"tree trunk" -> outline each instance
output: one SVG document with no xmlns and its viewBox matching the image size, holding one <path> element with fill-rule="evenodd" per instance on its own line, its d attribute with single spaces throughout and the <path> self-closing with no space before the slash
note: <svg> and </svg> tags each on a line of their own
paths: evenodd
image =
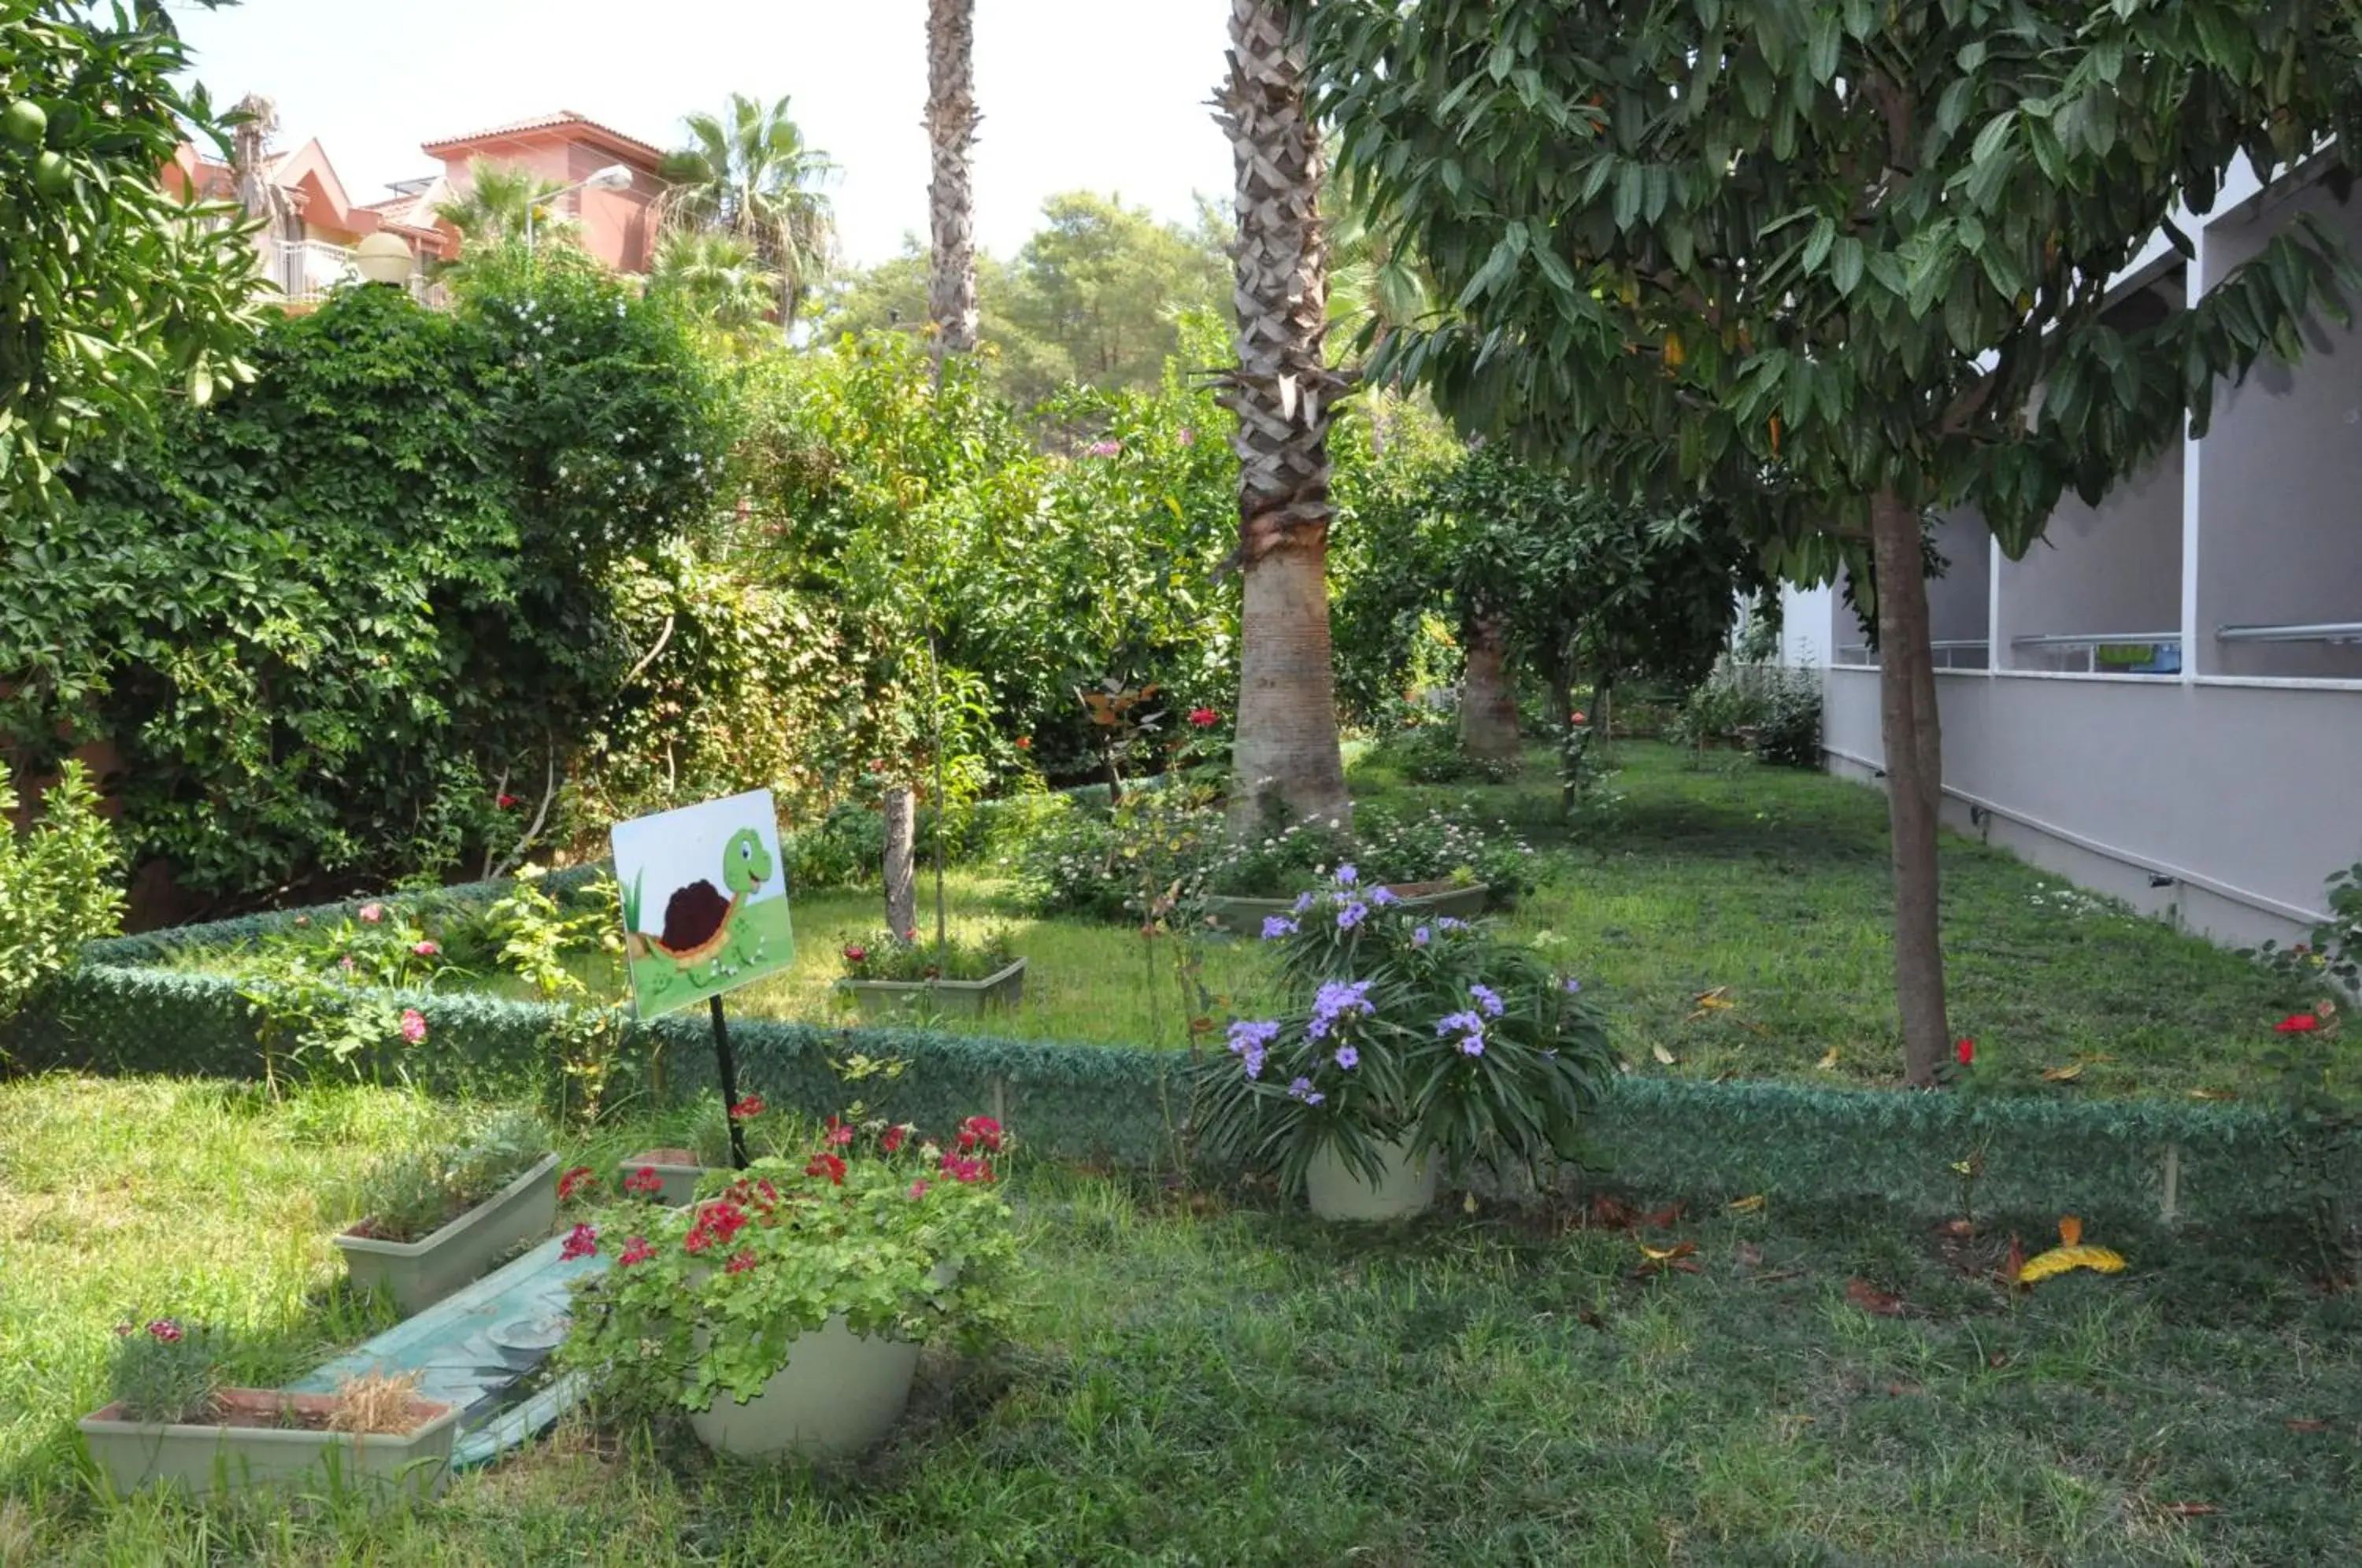
<svg viewBox="0 0 2362 1568">
<path fill-rule="evenodd" d="M 1882 731 L 1886 767 L 1894 891 L 1894 943 L 1897 999 L 1904 1032 L 1906 1083 L 1932 1087 L 1950 1049 L 1940 939 L 1937 827 L 1942 779 L 1940 737 L 1919 513 L 1889 490 L 1872 497 L 1871 525 L 1881 657 Z"/>
<path fill-rule="evenodd" d="M 914 845 L 915 839 L 914 792 L 906 785 L 889 788 L 884 797 L 886 918 L 890 932 L 906 937 L 916 930 Z"/>
<path fill-rule="evenodd" d="M 1467 631 L 1460 712 L 1460 744 L 1468 756 L 1488 761 L 1513 761 L 1519 756 L 1519 738 L 1514 687 L 1508 674 L 1506 630 L 1500 616 L 1479 615 L 1472 617 Z"/>
<path fill-rule="evenodd" d="M 929 189 L 931 239 L 929 313 L 936 333 L 934 348 L 939 365 L 944 355 L 970 352 L 976 348 L 978 321 L 970 155 L 979 115 L 975 102 L 973 63 L 974 0 L 929 0 L 927 29 L 929 91 L 925 120 L 932 151 L 932 176 Z"/>
<path fill-rule="evenodd" d="M 1349 383 L 1323 364 L 1328 259 L 1318 208 L 1323 149 L 1306 102 L 1306 56 L 1286 0 L 1231 0 L 1228 78 L 1219 87 L 1217 118 L 1234 148 L 1238 237 L 1234 252 L 1238 367 L 1224 376 L 1219 398 L 1240 420 L 1232 446 L 1241 461 L 1239 563 L 1243 574 L 1240 691 L 1230 808 L 1233 828 L 1243 831 L 1259 821 L 1265 798 L 1275 799 L 1295 819 L 1344 817 L 1351 812 L 1339 746 L 1326 576 L 1330 464 L 1326 438 L 1333 400 Z"/>
<path fill-rule="evenodd" d="M 1274 793 L 1292 820 L 1344 818 L 1350 810 L 1337 740 L 1324 533 L 1300 538 L 1265 557 L 1244 580 L 1241 638 L 1241 682 L 1231 804 L 1232 826 L 1242 832 L 1255 825 L 1264 797 Z"/>
</svg>

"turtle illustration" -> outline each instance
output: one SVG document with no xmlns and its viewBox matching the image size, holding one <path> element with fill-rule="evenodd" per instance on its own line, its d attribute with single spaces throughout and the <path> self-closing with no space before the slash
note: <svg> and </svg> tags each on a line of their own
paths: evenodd
<svg viewBox="0 0 2362 1568">
<path fill-rule="evenodd" d="M 651 951 L 671 961 L 692 983 L 711 983 L 736 971 L 747 959 L 733 946 L 733 922 L 747 899 L 774 875 L 773 856 L 756 832 L 749 827 L 734 833 L 723 847 L 722 881 L 730 892 L 726 899 L 709 880 L 700 879 L 676 889 L 666 902 L 661 934 L 651 936 L 633 931 L 633 957 Z M 636 913 L 639 878 L 635 878 L 633 905 Z M 700 965 L 710 966 L 701 982 L 696 971 Z M 760 958 L 759 945 L 753 957 Z"/>
</svg>

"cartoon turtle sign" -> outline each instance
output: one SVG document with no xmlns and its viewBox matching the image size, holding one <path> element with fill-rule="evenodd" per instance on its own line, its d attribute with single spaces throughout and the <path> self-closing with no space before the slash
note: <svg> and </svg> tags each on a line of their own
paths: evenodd
<svg viewBox="0 0 2362 1568">
<path fill-rule="evenodd" d="M 627 960 L 637 1016 L 645 1020 L 693 1004 L 790 966 L 794 948 L 774 803 L 768 790 L 756 790 L 617 824 L 611 830 L 616 877 L 621 887 Z"/>
</svg>

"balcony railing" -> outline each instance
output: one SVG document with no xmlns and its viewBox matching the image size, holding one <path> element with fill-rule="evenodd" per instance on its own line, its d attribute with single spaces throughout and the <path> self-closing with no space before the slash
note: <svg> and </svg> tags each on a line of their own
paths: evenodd
<svg viewBox="0 0 2362 1568">
<path fill-rule="evenodd" d="M 2060 673 L 2178 674 L 2181 668 L 2181 646 L 2179 632 L 2128 634 L 2051 634 L 2014 636 L 2011 641 L 2012 648 L 2032 651 L 2036 668 Z"/>
<path fill-rule="evenodd" d="M 1990 643 L 1983 639 L 1939 639 L 1930 643 L 1934 667 L 1938 670 L 1982 670 L 1990 668 Z M 1832 663 L 1838 668 L 1879 668 L 1881 661 L 1877 652 L 1865 644 L 1839 645 Z"/>
<path fill-rule="evenodd" d="M 337 287 L 361 280 L 352 249 L 321 241 L 309 240 L 277 244 L 266 265 L 266 274 L 289 304 L 315 304 L 325 299 Z M 405 282 L 414 298 L 425 299 L 426 280 L 414 271 Z"/>
</svg>

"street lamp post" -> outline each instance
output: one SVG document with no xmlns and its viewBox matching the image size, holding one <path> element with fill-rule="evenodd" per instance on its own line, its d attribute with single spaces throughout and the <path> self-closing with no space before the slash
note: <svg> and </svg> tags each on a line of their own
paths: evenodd
<svg viewBox="0 0 2362 1568">
<path fill-rule="evenodd" d="M 560 197 L 573 193 L 596 190 L 617 190 L 629 188 L 634 182 L 634 172 L 625 165 L 613 164 L 597 171 L 584 180 L 550 193 L 540 200 L 554 202 Z M 527 204 L 524 240 L 528 255 L 532 254 L 535 245 L 535 212 L 541 201 L 535 200 Z"/>
</svg>

